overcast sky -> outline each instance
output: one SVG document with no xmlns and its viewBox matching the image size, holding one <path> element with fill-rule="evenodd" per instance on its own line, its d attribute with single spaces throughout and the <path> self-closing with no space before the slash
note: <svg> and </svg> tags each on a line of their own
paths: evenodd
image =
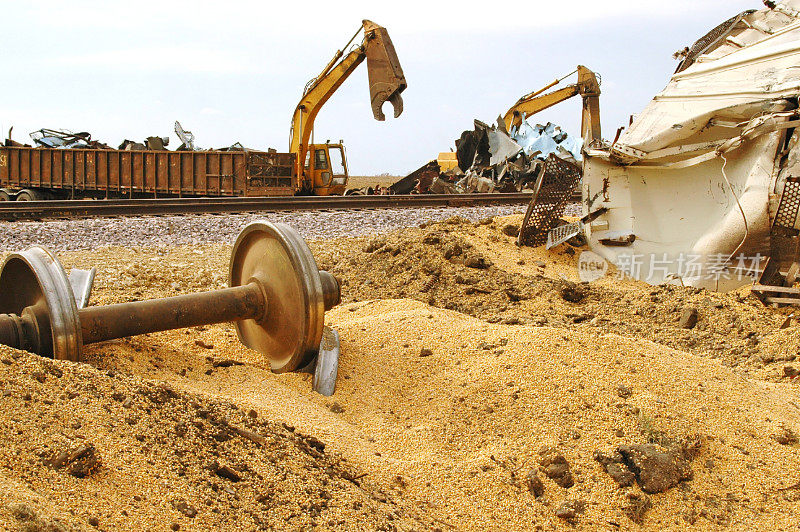
<svg viewBox="0 0 800 532">
<path fill-rule="evenodd" d="M 4 135 L 13 124 L 15 140 L 29 142 L 28 133 L 43 127 L 85 131 L 114 146 L 126 138 L 140 141 L 149 135 L 172 136 L 171 149 L 179 144 L 172 131 L 175 119 L 194 133 L 201 148 L 222 147 L 238 141 L 251 148 L 288 150 L 290 118 L 304 88 L 367 17 L 389 30 L 409 85 L 403 96 L 406 111 L 394 120 L 387 102 L 385 123 L 372 119 L 365 63 L 329 101 L 316 119 L 316 141 L 344 139 L 352 176 L 387 172 L 402 176 L 455 145 L 453 140 L 477 118 L 489 123 L 521 96 L 584 64 L 602 76 L 601 114 L 605 137 L 611 137 L 665 85 L 676 64 L 671 53 L 690 44 L 722 21 L 746 9 L 762 8 L 756 0 L 593 0 L 508 2 L 501 0 L 478 2 L 331 2 L 189 1 L 87 2 L 86 1 L 3 2 L 0 126 Z M 580 102 L 574 99 L 537 116 L 538 121 L 553 121 L 574 134 L 579 132 Z"/>
</svg>

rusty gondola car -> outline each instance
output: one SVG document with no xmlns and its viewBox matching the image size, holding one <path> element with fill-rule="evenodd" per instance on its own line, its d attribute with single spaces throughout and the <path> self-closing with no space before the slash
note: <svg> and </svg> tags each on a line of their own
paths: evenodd
<svg viewBox="0 0 800 532">
<path fill-rule="evenodd" d="M 27 200 L 97 198 L 132 198 L 221 196 L 287 196 L 295 194 L 298 179 L 294 172 L 295 154 L 247 150 L 239 151 L 138 151 L 95 149 L 61 149 L 0 146 L 0 195 L 17 195 L 17 200 Z"/>
</svg>

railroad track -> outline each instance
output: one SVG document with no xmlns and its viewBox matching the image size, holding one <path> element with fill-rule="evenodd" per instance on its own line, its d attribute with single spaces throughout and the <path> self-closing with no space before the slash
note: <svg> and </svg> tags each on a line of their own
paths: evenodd
<svg viewBox="0 0 800 532">
<path fill-rule="evenodd" d="M 499 194 L 421 195 L 365 196 L 330 196 L 326 197 L 306 196 L 230 198 L 191 198 L 112 200 L 54 200 L 30 202 L 0 202 L 0 220 L 7 221 L 39 220 L 57 218 L 81 218 L 104 217 L 234 213 L 268 211 L 383 209 L 433 207 L 469 207 L 495 205 L 527 205 L 532 197 L 527 193 Z"/>
</svg>

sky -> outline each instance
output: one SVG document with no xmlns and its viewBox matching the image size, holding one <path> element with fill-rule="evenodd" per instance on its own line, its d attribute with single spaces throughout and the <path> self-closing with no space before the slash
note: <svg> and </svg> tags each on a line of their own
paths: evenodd
<svg viewBox="0 0 800 532">
<path fill-rule="evenodd" d="M 744 10 L 764 7 L 757 0 L 613 0 L 450 2 L 307 1 L 302 3 L 250 1 L 60 1 L 15 2 L 2 0 L 3 26 L 0 35 L 3 67 L 0 71 L 0 129 L 5 137 L 11 125 L 15 141 L 30 142 L 28 134 L 42 127 L 91 132 L 94 138 L 115 146 L 125 139 L 141 141 L 148 136 L 171 136 L 170 148 L 180 145 L 172 129 L 175 119 L 194 134 L 200 148 L 219 148 L 239 142 L 250 148 L 288 150 L 290 118 L 305 85 L 351 37 L 365 17 L 387 28 L 408 81 L 401 118 L 392 118 L 391 103 L 385 104 L 386 122 L 372 119 L 365 62 L 326 103 L 315 122 L 316 142 L 345 140 L 351 175 L 406 174 L 453 147 L 455 139 L 477 119 L 491 123 L 522 95 L 540 88 L 583 64 L 600 75 L 603 136 L 609 138 L 665 86 L 677 63 L 671 55 L 698 39 L 718 24 Z M 580 134 L 580 98 L 574 98 L 536 116 L 536 122 L 552 121 L 573 134 Z"/>
</svg>

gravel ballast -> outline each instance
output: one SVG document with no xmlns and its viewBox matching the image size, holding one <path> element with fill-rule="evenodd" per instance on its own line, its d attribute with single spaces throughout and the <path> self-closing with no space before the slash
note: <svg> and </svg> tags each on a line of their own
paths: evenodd
<svg viewBox="0 0 800 532">
<path fill-rule="evenodd" d="M 355 237 L 386 232 L 458 216 L 474 221 L 493 216 L 504 216 L 525 211 L 524 205 L 487 207 L 400 209 L 349 211 L 327 211 L 168 216 L 158 217 L 132 217 L 66 220 L 51 220 L 40 222 L 0 222 L 0 252 L 18 251 L 34 245 L 44 246 L 56 251 L 94 249 L 110 246 L 134 246 L 149 247 L 228 243 L 232 243 L 243 227 L 253 221 L 262 219 L 289 224 L 298 229 L 305 239 L 312 240 L 342 237 Z"/>
</svg>

